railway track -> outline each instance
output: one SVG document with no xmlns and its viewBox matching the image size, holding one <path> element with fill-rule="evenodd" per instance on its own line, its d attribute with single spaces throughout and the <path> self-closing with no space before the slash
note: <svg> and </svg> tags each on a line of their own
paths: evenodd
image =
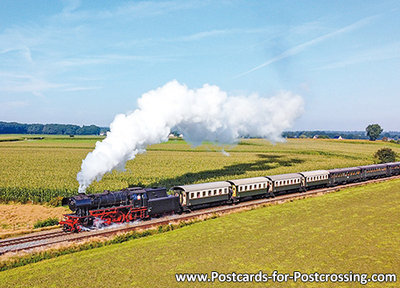
<svg viewBox="0 0 400 288">
<path fill-rule="evenodd" d="M 12 239 L 0 240 L 0 248 L 2 247 L 6 247 L 21 244 L 28 242 L 37 241 L 45 239 L 47 239 L 62 236 L 63 232 L 61 231 L 58 231 L 54 232 L 49 232 L 44 234 L 34 235 L 30 235 L 22 237 L 14 238 Z"/>
<path fill-rule="evenodd" d="M 49 246 L 56 244 L 82 240 L 95 237 L 107 237 L 116 234 L 129 232 L 137 230 L 143 230 L 164 225 L 168 225 L 199 218 L 200 217 L 209 217 L 213 215 L 218 215 L 225 214 L 245 209 L 249 209 L 264 205 L 269 205 L 282 203 L 298 199 L 335 192 L 344 188 L 366 185 L 366 184 L 382 182 L 395 179 L 400 179 L 400 175 L 390 177 L 370 180 L 331 187 L 312 190 L 304 192 L 300 192 L 282 195 L 272 198 L 264 199 L 266 198 L 257 199 L 244 202 L 240 202 L 234 205 L 229 205 L 219 206 L 197 210 L 191 213 L 187 214 L 165 216 L 165 217 L 131 223 L 113 225 L 100 230 L 93 230 L 70 234 L 66 233 L 61 230 L 31 234 L 26 236 L 3 240 L 0 241 L 0 255 L 5 253 L 16 252 L 24 250 L 29 250 L 40 247 Z"/>
</svg>

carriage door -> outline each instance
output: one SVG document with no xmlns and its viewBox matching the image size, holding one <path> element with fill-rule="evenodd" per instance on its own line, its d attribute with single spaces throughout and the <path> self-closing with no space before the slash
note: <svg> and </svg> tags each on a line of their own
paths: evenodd
<svg viewBox="0 0 400 288">
<path fill-rule="evenodd" d="M 180 201 L 182 206 L 186 206 L 186 201 L 187 203 L 186 198 L 186 194 L 188 194 L 184 191 L 181 191 L 180 196 Z"/>
</svg>

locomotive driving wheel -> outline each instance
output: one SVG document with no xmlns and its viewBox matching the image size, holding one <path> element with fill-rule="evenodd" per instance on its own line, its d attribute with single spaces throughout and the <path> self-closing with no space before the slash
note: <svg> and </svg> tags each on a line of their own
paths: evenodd
<svg viewBox="0 0 400 288">
<path fill-rule="evenodd" d="M 126 220 L 126 216 L 123 212 L 119 211 L 115 216 L 115 217 L 113 222 L 120 223 L 125 222 Z"/>
<path fill-rule="evenodd" d="M 70 225 L 64 224 L 62 230 L 65 232 L 71 232 L 72 231 L 72 227 Z"/>
</svg>

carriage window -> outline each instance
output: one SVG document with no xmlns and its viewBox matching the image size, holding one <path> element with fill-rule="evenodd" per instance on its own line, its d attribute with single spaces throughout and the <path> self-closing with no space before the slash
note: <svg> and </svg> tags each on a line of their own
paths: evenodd
<svg viewBox="0 0 400 288">
<path fill-rule="evenodd" d="M 203 197 L 207 196 L 206 195 L 206 191 L 203 191 Z"/>
<path fill-rule="evenodd" d="M 216 195 L 217 194 L 217 190 L 215 189 L 213 194 Z"/>
<path fill-rule="evenodd" d="M 227 188 L 224 189 L 225 193 L 227 193 Z"/>
<path fill-rule="evenodd" d="M 193 191 L 191 194 L 190 192 L 190 197 L 191 199 L 195 198 L 195 193 Z"/>
<path fill-rule="evenodd" d="M 208 196 L 211 196 L 211 192 L 213 191 L 209 190 L 208 192 Z"/>
<path fill-rule="evenodd" d="M 197 198 L 201 197 L 200 196 L 200 192 L 197 192 Z"/>
</svg>

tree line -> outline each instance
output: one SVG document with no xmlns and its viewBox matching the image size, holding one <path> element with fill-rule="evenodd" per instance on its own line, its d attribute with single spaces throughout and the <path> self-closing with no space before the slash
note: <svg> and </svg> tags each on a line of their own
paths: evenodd
<svg viewBox="0 0 400 288">
<path fill-rule="evenodd" d="M 14 122 L 0 122 L 0 134 L 39 134 L 62 135 L 97 135 L 108 130 L 108 128 L 100 127 L 93 125 L 85 126 L 81 126 L 69 124 L 25 124 Z"/>
<path fill-rule="evenodd" d="M 344 139 L 368 139 L 374 141 L 378 139 L 382 139 L 387 142 L 387 139 L 399 141 L 400 139 L 400 132 L 393 131 L 383 132 L 383 129 L 377 124 L 372 124 L 367 126 L 365 131 L 325 131 L 287 131 L 282 133 L 282 136 L 286 138 L 314 138 L 312 137 L 323 139 L 336 139 L 340 137 Z"/>
</svg>

